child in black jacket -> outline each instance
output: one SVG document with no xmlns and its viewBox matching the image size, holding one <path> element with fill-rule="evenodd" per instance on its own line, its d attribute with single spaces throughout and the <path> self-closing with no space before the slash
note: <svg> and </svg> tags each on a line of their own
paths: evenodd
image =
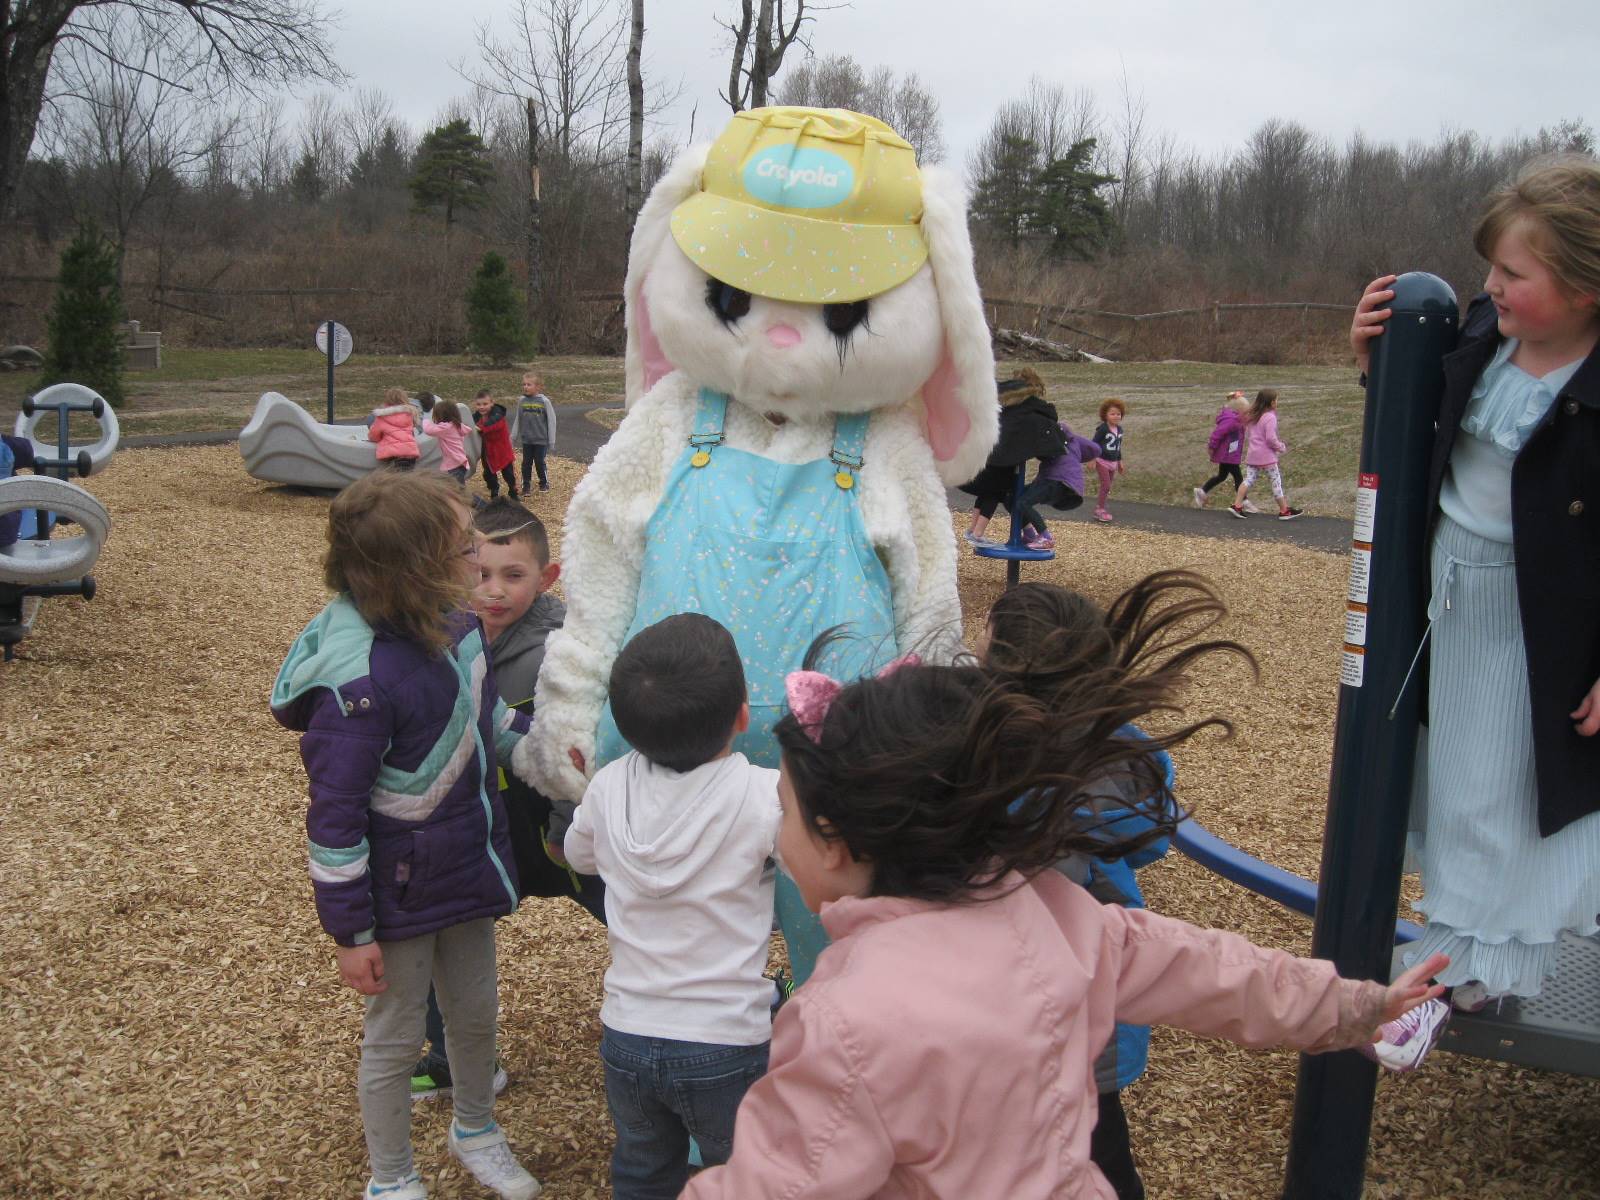
<svg viewBox="0 0 1600 1200">
<path fill-rule="evenodd" d="M 975 496 L 972 522 L 965 539 L 973 545 L 994 545 L 996 540 L 985 537 L 985 531 L 998 506 L 1004 505 L 1010 513 L 1017 469 L 1030 459 L 1054 458 L 1066 453 L 1067 448 L 1055 408 L 1044 399 L 1046 385 L 1032 368 L 1021 368 L 1012 379 L 1002 381 L 998 388 L 1001 407 L 998 440 L 982 472 L 959 489 Z"/>
</svg>

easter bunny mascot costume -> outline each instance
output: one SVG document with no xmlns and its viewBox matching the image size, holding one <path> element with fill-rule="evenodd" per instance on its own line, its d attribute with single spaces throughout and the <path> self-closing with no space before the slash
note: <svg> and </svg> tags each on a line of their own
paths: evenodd
<svg viewBox="0 0 1600 1200">
<path fill-rule="evenodd" d="M 626 285 L 628 413 L 572 495 L 562 545 L 568 612 L 565 626 L 551 634 L 537 689 L 534 729 L 518 767 L 561 807 L 580 800 L 588 772 L 625 752 L 607 707 L 608 672 L 622 644 L 636 632 L 676 612 L 701 611 L 730 628 L 744 658 L 752 723 L 735 747 L 757 764 L 778 765 L 771 729 L 784 710 L 784 681 L 818 633 L 842 624 L 848 631 L 821 667 L 838 679 L 856 678 L 910 649 L 935 658 L 952 656 L 961 636 L 954 540 L 944 487 L 967 480 L 982 467 L 998 433 L 992 350 L 975 276 L 960 183 L 934 169 L 918 169 L 911 146 L 880 121 L 847 111 L 781 107 L 741 111 L 712 145 L 686 151 L 648 196 L 633 234 Z M 778 907 L 799 980 L 825 941 L 788 880 L 780 878 Z"/>
</svg>

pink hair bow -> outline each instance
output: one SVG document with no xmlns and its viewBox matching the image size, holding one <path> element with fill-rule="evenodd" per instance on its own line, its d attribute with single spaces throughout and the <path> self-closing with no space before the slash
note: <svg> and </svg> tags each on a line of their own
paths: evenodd
<svg viewBox="0 0 1600 1200">
<path fill-rule="evenodd" d="M 844 686 L 838 681 L 820 671 L 800 670 L 789 673 L 785 679 L 786 696 L 789 707 L 804 731 L 813 742 L 820 745 L 821 729 L 829 708 Z M 882 679 L 891 675 L 902 667 L 920 665 L 921 659 L 916 653 L 908 653 L 890 662 L 878 671 L 876 677 Z"/>
</svg>

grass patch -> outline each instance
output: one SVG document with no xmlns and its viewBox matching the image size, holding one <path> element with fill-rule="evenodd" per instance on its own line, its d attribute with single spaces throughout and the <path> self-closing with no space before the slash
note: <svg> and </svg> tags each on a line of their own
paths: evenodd
<svg viewBox="0 0 1600 1200">
<path fill-rule="evenodd" d="M 1363 400 L 1350 368 L 1313 366 L 1246 366 L 1193 362 L 1094 364 L 1035 363 L 1060 414 L 1078 433 L 1092 433 L 1100 400 L 1117 395 L 1128 403 L 1126 473 L 1118 482 L 1112 498 L 1171 504 L 1190 503 L 1190 489 L 1210 474 L 1206 446 L 1215 413 L 1227 390 L 1280 389 L 1280 434 L 1292 449 L 1282 463 L 1291 500 L 1315 514 L 1351 515 Z M 320 420 L 325 418 L 325 360 L 313 349 L 218 350 L 165 348 L 161 371 L 127 373 L 128 400 L 118 413 L 125 436 L 239 430 L 264 391 L 278 391 L 298 402 Z M 432 391 L 453 400 L 469 400 L 482 387 L 507 400 L 520 392 L 521 368 L 490 369 L 458 356 L 363 356 L 358 352 L 336 372 L 336 418 L 359 418 L 380 402 L 387 387 Z M 546 392 L 560 405 L 616 404 L 622 399 L 622 360 L 565 355 L 538 360 Z M 0 420 L 8 429 L 22 397 L 37 387 L 35 372 L 0 374 Z M 1016 364 L 1001 363 L 1002 377 Z"/>
</svg>

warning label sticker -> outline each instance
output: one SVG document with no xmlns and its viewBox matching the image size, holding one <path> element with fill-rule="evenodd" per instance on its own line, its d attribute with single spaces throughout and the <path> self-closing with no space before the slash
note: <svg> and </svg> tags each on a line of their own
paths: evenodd
<svg viewBox="0 0 1600 1200">
<path fill-rule="evenodd" d="M 1359 688 L 1363 686 L 1365 651 L 1358 647 L 1346 645 L 1343 650 L 1341 662 L 1340 681 L 1341 685 Z"/>
<path fill-rule="evenodd" d="M 1344 640 L 1347 645 L 1364 647 L 1366 645 L 1368 612 L 1367 606 L 1360 604 L 1350 604 L 1346 609 Z"/>
<path fill-rule="evenodd" d="M 1353 539 L 1356 543 L 1369 543 L 1373 542 L 1378 490 L 1378 475 L 1364 473 L 1359 475 L 1357 493 L 1355 497 Z"/>
<path fill-rule="evenodd" d="M 1354 547 L 1351 552 L 1351 557 L 1347 596 L 1349 603 L 1368 604 L 1372 553 L 1371 548 Z"/>
</svg>

